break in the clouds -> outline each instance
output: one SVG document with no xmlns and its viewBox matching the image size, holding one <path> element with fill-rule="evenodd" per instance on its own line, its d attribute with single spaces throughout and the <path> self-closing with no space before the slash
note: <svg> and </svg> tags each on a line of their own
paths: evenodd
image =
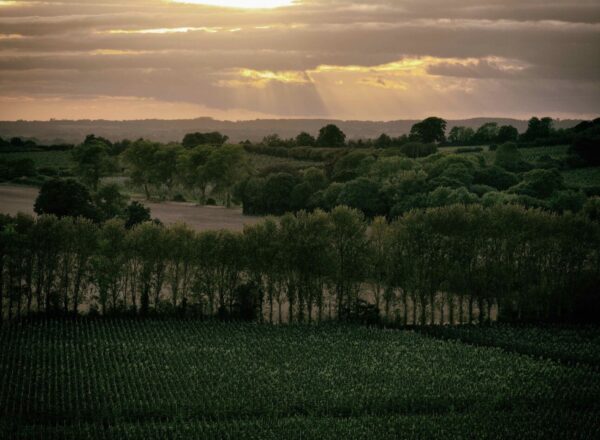
<svg viewBox="0 0 600 440">
<path fill-rule="evenodd" d="M 433 114 L 447 117 L 552 115 L 559 117 L 589 117 L 597 114 L 600 101 L 600 3 L 596 0 L 370 0 L 86 0 L 0 1 L 0 119 L 99 118 L 109 119 L 213 117 L 224 119 L 243 119 L 263 117 L 320 117 L 385 120 L 422 117 Z"/>
</svg>

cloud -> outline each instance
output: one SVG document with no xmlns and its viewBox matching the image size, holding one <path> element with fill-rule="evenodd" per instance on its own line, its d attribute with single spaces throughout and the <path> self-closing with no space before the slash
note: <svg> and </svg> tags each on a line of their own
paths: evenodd
<svg viewBox="0 0 600 440">
<path fill-rule="evenodd" d="M 518 115 L 522 112 L 569 114 L 593 114 L 600 98 L 600 4 L 587 0 L 491 0 L 484 2 L 472 0 L 302 0 L 290 7 L 252 10 L 226 9 L 206 4 L 218 1 L 178 2 L 159 0 L 34 0 L 22 2 L 0 2 L 0 97 L 26 96 L 30 100 L 40 99 L 40 107 L 51 113 L 51 106 L 42 103 L 48 97 L 83 102 L 87 99 L 131 99 L 173 103 L 211 115 L 226 111 L 287 116 L 320 116 L 389 119 L 400 117 L 419 117 L 432 112 L 468 116 L 486 114 Z M 174 107 L 164 105 L 165 116 L 182 113 Z M 10 108 L 1 114 L 10 119 Z"/>
</svg>

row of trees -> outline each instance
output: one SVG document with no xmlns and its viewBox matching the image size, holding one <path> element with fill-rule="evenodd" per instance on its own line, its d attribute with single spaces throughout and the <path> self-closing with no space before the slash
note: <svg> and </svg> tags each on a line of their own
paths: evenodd
<svg viewBox="0 0 600 440">
<path fill-rule="evenodd" d="M 129 176 L 132 183 L 142 189 L 148 200 L 153 194 L 159 194 L 164 191 L 172 195 L 176 186 L 190 191 L 200 203 L 204 204 L 207 199 L 208 191 L 212 190 L 215 194 L 223 196 L 225 203 L 229 206 L 231 202 L 231 188 L 249 172 L 246 156 L 242 147 L 230 145 L 219 145 L 227 139 L 218 133 L 195 133 L 185 137 L 185 146 L 178 144 L 163 144 L 142 139 L 132 142 L 128 141 L 112 145 L 108 140 L 91 135 L 87 137 L 85 142 L 73 149 L 72 156 L 75 165 L 74 170 L 80 181 L 88 187 L 92 193 L 98 192 L 102 178 L 108 176 L 124 172 Z M 207 139 L 212 140 L 211 144 L 192 145 Z"/>
<path fill-rule="evenodd" d="M 388 321 L 400 324 L 481 323 L 493 320 L 598 320 L 600 273 L 600 224 L 578 214 L 558 216 L 513 206 L 499 206 L 489 209 L 455 205 L 424 211 L 414 211 L 391 223 L 377 217 L 369 226 L 360 212 L 344 207 L 310 213 L 287 214 L 278 221 L 268 219 L 239 233 L 224 231 L 195 232 L 182 225 L 166 227 L 149 222 L 128 230 L 122 222 L 115 219 L 99 225 L 84 219 L 26 216 L 0 217 L 0 316 L 10 319 L 37 312 L 75 314 L 87 311 L 105 314 L 126 313 L 138 314 L 171 313 L 209 317 L 248 319 L 271 322 L 311 322 L 333 319 L 369 322 Z"/>
<path fill-rule="evenodd" d="M 164 145 L 157 143 L 143 140 L 139 140 L 127 148 L 121 155 L 132 183 L 142 187 L 147 198 L 151 198 L 151 189 L 159 190 L 164 187 L 171 194 L 176 184 L 192 192 L 202 205 L 206 202 L 208 190 L 223 197 L 227 207 L 231 206 L 231 192 L 234 185 L 249 173 L 249 166 L 245 152 L 241 146 L 229 145 L 218 147 L 207 145 L 187 148 L 177 145 Z"/>
</svg>

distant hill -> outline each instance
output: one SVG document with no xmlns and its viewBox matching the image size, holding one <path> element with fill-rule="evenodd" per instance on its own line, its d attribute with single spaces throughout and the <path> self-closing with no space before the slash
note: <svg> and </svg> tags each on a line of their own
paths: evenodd
<svg viewBox="0 0 600 440">
<path fill-rule="evenodd" d="M 115 140 L 144 138 L 161 142 L 180 141 L 186 133 L 197 132 L 219 131 L 229 136 L 232 142 L 239 142 L 248 139 L 258 141 L 268 134 L 277 133 L 284 138 L 294 137 L 303 130 L 316 135 L 321 127 L 330 123 L 336 124 L 352 139 L 376 137 L 383 133 L 393 136 L 398 136 L 409 132 L 412 126 L 418 120 L 400 120 L 384 122 L 374 121 L 350 121 L 315 119 L 266 119 L 246 121 L 221 121 L 210 118 L 200 118 L 188 120 L 144 120 L 122 121 L 94 120 L 8 121 L 0 121 L 0 137 L 5 138 L 15 137 L 34 138 L 41 143 L 80 143 L 89 133 Z M 448 130 L 457 125 L 471 127 L 475 129 L 487 122 L 496 122 L 502 125 L 513 125 L 521 132 L 527 128 L 527 121 L 505 118 L 474 118 L 462 120 L 448 120 Z M 556 122 L 556 128 L 567 128 L 576 125 L 581 120 L 561 120 Z"/>
</svg>

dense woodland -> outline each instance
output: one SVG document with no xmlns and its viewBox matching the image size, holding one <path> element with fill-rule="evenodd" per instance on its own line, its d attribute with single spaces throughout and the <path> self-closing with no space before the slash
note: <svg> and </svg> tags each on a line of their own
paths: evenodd
<svg viewBox="0 0 600 440">
<path fill-rule="evenodd" d="M 377 217 L 370 225 L 359 211 L 340 206 L 327 213 L 319 211 L 285 215 L 278 220 L 268 219 L 239 233 L 224 231 L 194 232 L 183 225 L 167 227 L 149 221 L 128 229 L 120 219 L 98 224 L 84 218 L 21 215 L 1 218 L 0 293 L 1 314 L 9 320 L 34 313 L 65 314 L 89 313 L 146 315 L 161 314 L 281 322 L 316 322 L 332 320 L 403 324 L 486 323 L 496 319 L 503 321 L 550 321 L 597 320 L 600 304 L 597 287 L 600 283 L 600 224 L 583 215 L 557 215 L 516 206 L 484 207 L 456 205 L 423 211 L 412 211 L 391 223 Z"/>
</svg>

